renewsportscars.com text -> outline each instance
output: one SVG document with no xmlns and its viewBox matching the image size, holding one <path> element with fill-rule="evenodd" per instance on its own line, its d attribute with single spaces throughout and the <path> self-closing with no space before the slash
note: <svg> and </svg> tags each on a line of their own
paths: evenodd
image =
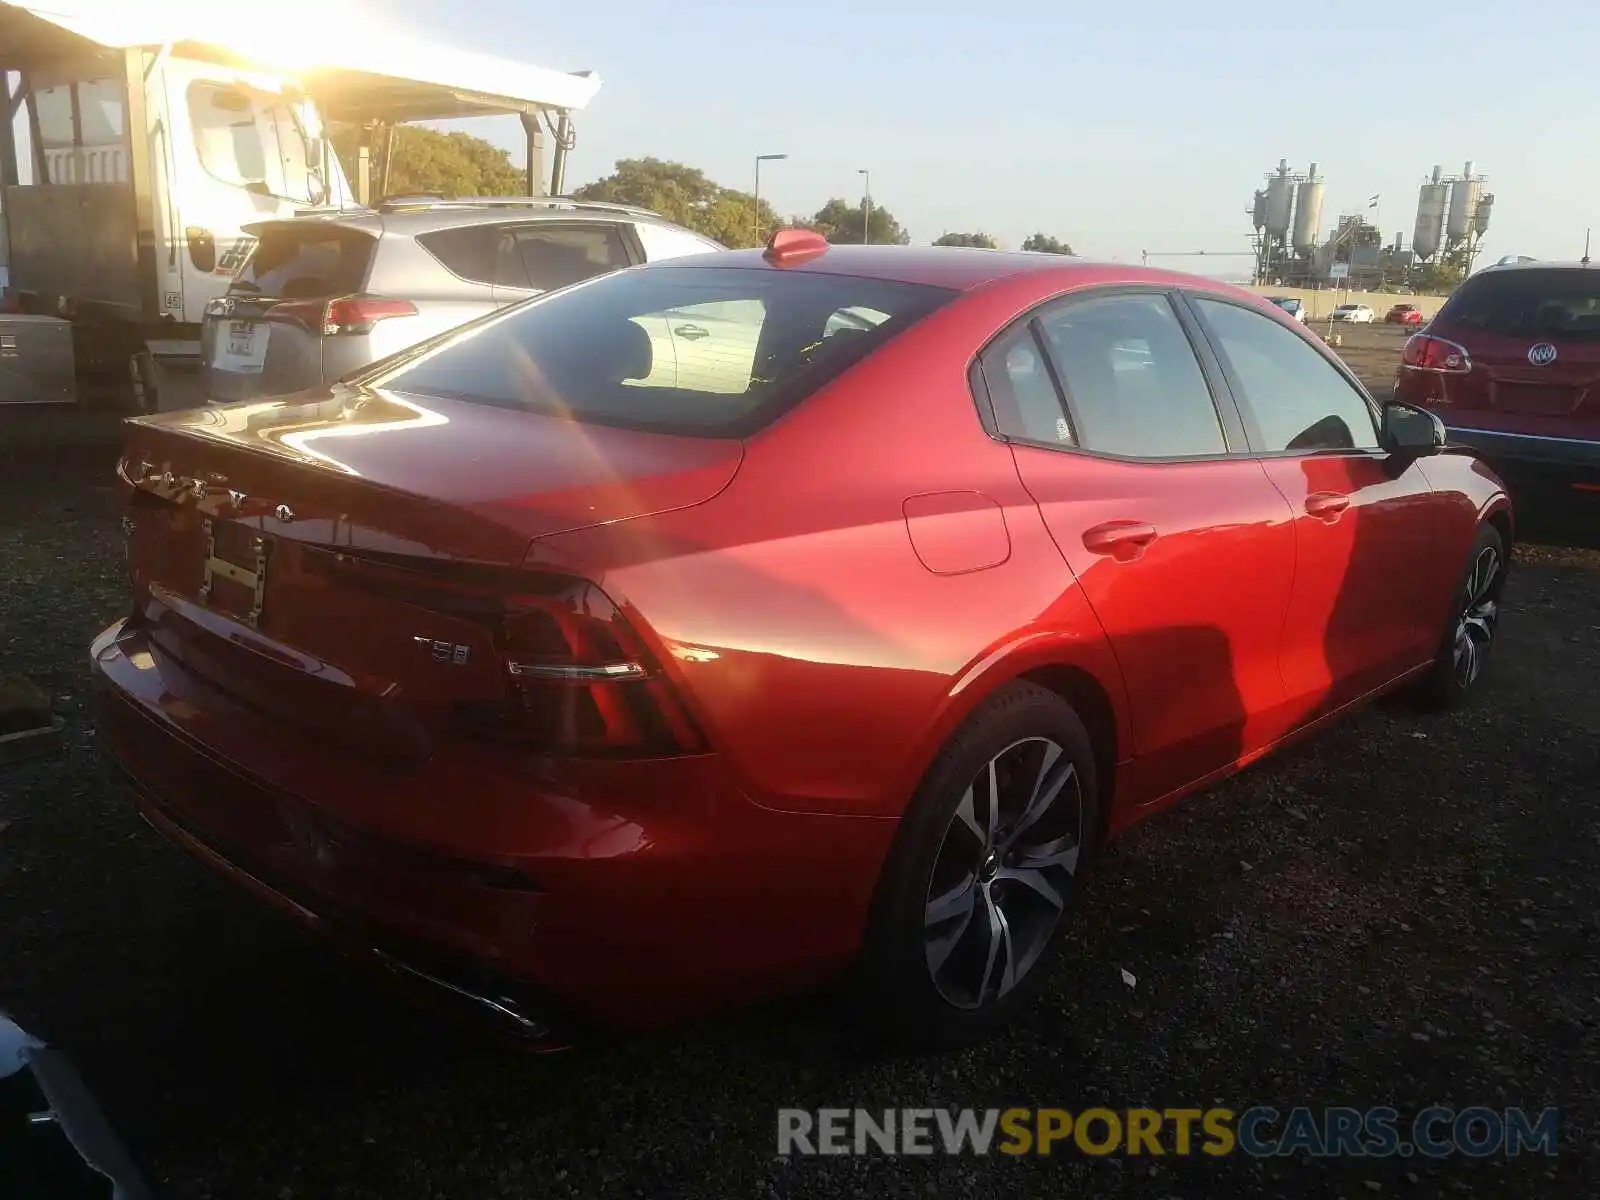
<svg viewBox="0 0 1600 1200">
<path fill-rule="evenodd" d="M 1152 1155 L 1367 1157 L 1504 1157 L 1556 1153 L 1558 1110 L 1429 1107 L 1408 1118 L 1391 1108 L 1300 1107 L 1284 1110 L 1259 1105 L 1248 1109 L 1198 1108 L 1065 1109 L 1061 1108 L 955 1109 L 943 1108 L 778 1110 L 778 1155 L 1049 1155 L 1053 1153 Z"/>
</svg>

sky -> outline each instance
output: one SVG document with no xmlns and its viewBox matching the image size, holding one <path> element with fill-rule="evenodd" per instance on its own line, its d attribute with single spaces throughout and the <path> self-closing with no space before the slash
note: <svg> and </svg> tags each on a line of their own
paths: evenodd
<svg viewBox="0 0 1600 1200">
<path fill-rule="evenodd" d="M 508 0 L 364 0 L 362 10 L 391 17 L 408 31 L 539 66 L 598 71 L 604 86 L 577 120 L 578 143 L 568 162 L 568 189 L 607 173 L 617 158 L 651 155 L 697 166 L 719 183 L 749 191 L 756 154 L 789 154 L 762 167 L 762 193 L 782 214 L 812 213 L 833 196 L 859 201 L 867 168 L 874 202 L 889 209 L 919 244 L 950 231 L 985 231 L 1011 247 L 1036 229 L 1065 239 L 1081 254 L 1196 269 L 1196 259 L 1158 260 L 1162 253 L 1247 251 L 1251 195 L 1282 157 L 1299 173 L 1314 161 L 1325 180 L 1324 233 L 1342 212 L 1362 212 L 1410 244 L 1418 187 L 1436 163 L 1453 175 L 1471 159 L 1496 200 L 1480 266 L 1507 254 L 1576 259 L 1588 225 L 1600 226 L 1600 91 L 1591 84 L 1600 6 L 1537 0 L 1513 4 L 1458 0 L 1434 9 L 1376 4 L 1290 6 L 1220 0 L 1125 0 L 1076 6 L 1059 0 L 1017 0 L 979 5 L 938 0 L 817 0 L 804 6 L 623 1 L 527 5 Z M 513 117 L 465 126 L 510 148 L 522 145 Z M 1244 257 L 1206 265 L 1210 274 L 1247 270 Z"/>
</svg>

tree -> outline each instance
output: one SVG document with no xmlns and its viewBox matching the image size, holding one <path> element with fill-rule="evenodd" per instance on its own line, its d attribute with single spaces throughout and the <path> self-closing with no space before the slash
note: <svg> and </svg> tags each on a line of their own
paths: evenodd
<svg viewBox="0 0 1600 1200">
<path fill-rule="evenodd" d="M 512 163 L 506 151 L 482 139 L 462 132 L 446 132 L 405 124 L 394 128 L 393 160 L 384 189 L 384 156 L 389 142 L 383 129 L 373 134 L 371 176 L 374 193 L 382 189 L 389 195 L 436 194 L 451 197 L 523 194 L 526 190 L 526 173 Z M 356 178 L 359 131 L 354 125 L 334 130 L 332 141 L 348 179 Z"/>
<path fill-rule="evenodd" d="M 1021 249 L 1025 251 L 1065 255 L 1070 256 L 1075 255 L 1073 250 L 1067 243 L 1040 232 L 1031 235 L 1023 241 Z"/>
<path fill-rule="evenodd" d="M 985 233 L 957 233 L 945 233 L 933 242 L 933 246 L 946 247 L 972 247 L 998 249 L 1000 245 L 996 239 Z"/>
<path fill-rule="evenodd" d="M 701 170 L 678 163 L 648 157 L 618 160 L 612 174 L 578 188 L 573 194 L 580 199 L 636 205 L 658 213 L 667 219 L 733 248 L 763 244 L 774 228 L 781 224 L 780 218 L 765 200 L 756 213 L 753 194 L 726 188 L 709 179 Z"/>
<path fill-rule="evenodd" d="M 835 198 L 829 200 L 806 225 L 823 234 L 830 243 L 847 244 L 861 244 L 864 240 L 864 205 L 854 205 L 842 199 Z M 876 244 L 908 245 L 911 237 L 899 224 L 888 210 L 873 205 L 871 209 L 871 242 Z"/>
</svg>

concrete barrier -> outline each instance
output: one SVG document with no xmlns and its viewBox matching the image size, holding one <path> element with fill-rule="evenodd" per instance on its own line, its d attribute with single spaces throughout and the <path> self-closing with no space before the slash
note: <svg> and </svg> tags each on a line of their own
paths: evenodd
<svg viewBox="0 0 1600 1200">
<path fill-rule="evenodd" d="M 1319 290 L 1279 287 L 1248 285 L 1246 289 L 1263 296 L 1281 296 L 1298 298 L 1306 305 L 1308 318 L 1325 320 L 1335 307 L 1344 304 L 1365 304 L 1373 309 L 1376 320 L 1381 322 L 1385 313 L 1396 303 L 1412 303 L 1422 312 L 1425 320 L 1431 319 L 1449 298 L 1444 296 L 1411 296 L 1386 293 L 1325 289 Z"/>
</svg>

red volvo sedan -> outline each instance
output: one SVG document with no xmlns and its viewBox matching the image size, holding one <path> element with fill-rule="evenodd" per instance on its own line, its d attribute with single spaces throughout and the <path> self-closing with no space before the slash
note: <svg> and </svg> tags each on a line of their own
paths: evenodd
<svg viewBox="0 0 1600 1200">
<path fill-rule="evenodd" d="M 108 757 L 153 825 L 211 866 L 352 949 L 545 1045 L 585 1019 L 637 1028 L 845 974 L 860 1013 L 889 1035 L 926 1044 L 956 1044 L 1002 1025 L 1041 982 L 1076 881 L 1104 839 L 1350 707 L 1406 682 L 1449 704 L 1473 690 L 1491 647 L 1513 531 L 1505 489 L 1429 412 L 1374 402 L 1331 352 L 1267 302 L 1207 279 L 1050 256 L 953 249 L 830 247 L 813 233 L 781 231 L 767 248 L 634 268 L 508 308 L 315 394 L 133 420 L 120 466 L 134 593 L 131 611 L 92 644 L 96 721 Z"/>
</svg>

